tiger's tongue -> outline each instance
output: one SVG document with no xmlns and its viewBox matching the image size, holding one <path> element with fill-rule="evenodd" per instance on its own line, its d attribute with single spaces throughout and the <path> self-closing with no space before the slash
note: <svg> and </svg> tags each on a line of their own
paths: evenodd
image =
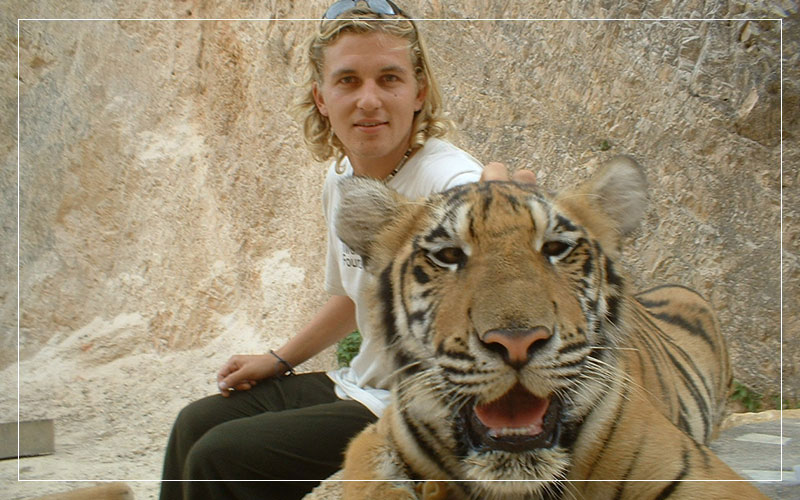
<svg viewBox="0 0 800 500">
<path fill-rule="evenodd" d="M 549 400 L 537 397 L 532 394 L 518 383 L 510 391 L 500 398 L 492 402 L 475 406 L 475 414 L 483 425 L 490 429 L 519 429 L 526 428 L 531 435 L 541 433 L 543 429 L 543 418 L 549 406 Z"/>
</svg>

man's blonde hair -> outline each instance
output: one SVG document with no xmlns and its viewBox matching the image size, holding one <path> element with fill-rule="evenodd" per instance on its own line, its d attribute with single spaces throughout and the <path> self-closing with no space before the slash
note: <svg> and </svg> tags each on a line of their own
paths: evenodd
<svg viewBox="0 0 800 500">
<path fill-rule="evenodd" d="M 342 15 L 340 19 L 323 20 L 315 34 L 310 37 L 305 47 L 305 66 L 301 93 L 296 102 L 296 111 L 303 127 L 304 139 L 314 158 L 322 162 L 334 157 L 338 164 L 345 155 L 343 144 L 333 132 L 329 119 L 321 114 L 315 104 L 312 88 L 314 83 L 321 86 L 322 80 L 325 48 L 333 44 L 343 34 L 365 34 L 379 32 L 395 36 L 408 41 L 411 59 L 418 85 L 427 89 L 421 110 L 416 112 L 412 123 L 411 148 L 418 149 L 429 137 L 443 137 L 452 130 L 452 122 L 444 116 L 440 89 L 430 69 L 427 50 L 412 20 L 401 16 L 387 16 L 364 9 L 353 9 Z"/>
</svg>

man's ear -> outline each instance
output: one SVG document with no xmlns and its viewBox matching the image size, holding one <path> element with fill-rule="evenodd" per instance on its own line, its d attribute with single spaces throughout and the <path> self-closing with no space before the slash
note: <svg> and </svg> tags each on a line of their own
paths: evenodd
<svg viewBox="0 0 800 500">
<path fill-rule="evenodd" d="M 320 89 L 318 82 L 312 82 L 312 93 L 316 106 L 318 110 L 323 116 L 328 117 L 327 107 L 325 104 L 324 98 Z"/>
<path fill-rule="evenodd" d="M 418 93 L 416 97 L 415 104 L 415 113 L 421 110 L 424 104 L 427 95 L 428 87 L 426 80 L 424 78 L 418 82 Z"/>
</svg>

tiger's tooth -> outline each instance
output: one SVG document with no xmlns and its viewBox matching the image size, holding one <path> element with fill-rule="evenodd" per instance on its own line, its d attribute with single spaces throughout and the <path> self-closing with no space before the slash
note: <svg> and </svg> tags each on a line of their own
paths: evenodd
<svg viewBox="0 0 800 500">
<path fill-rule="evenodd" d="M 488 433 L 490 437 L 496 438 L 508 436 L 518 436 L 535 435 L 541 432 L 541 430 L 537 424 L 532 424 L 528 426 L 520 428 L 510 428 L 506 427 L 498 429 L 490 429 Z"/>
</svg>

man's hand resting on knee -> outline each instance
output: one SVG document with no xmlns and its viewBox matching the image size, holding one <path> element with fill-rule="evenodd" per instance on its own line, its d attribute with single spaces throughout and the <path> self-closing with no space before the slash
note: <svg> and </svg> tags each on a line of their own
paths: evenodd
<svg viewBox="0 0 800 500">
<path fill-rule="evenodd" d="M 257 381 L 275 376 L 279 370 L 275 357 L 268 353 L 267 354 L 251 355 L 236 355 L 231 357 L 220 370 L 217 375 L 218 388 L 223 396 L 228 397 L 232 390 L 244 391 L 250 389 L 257 384 Z"/>
</svg>

